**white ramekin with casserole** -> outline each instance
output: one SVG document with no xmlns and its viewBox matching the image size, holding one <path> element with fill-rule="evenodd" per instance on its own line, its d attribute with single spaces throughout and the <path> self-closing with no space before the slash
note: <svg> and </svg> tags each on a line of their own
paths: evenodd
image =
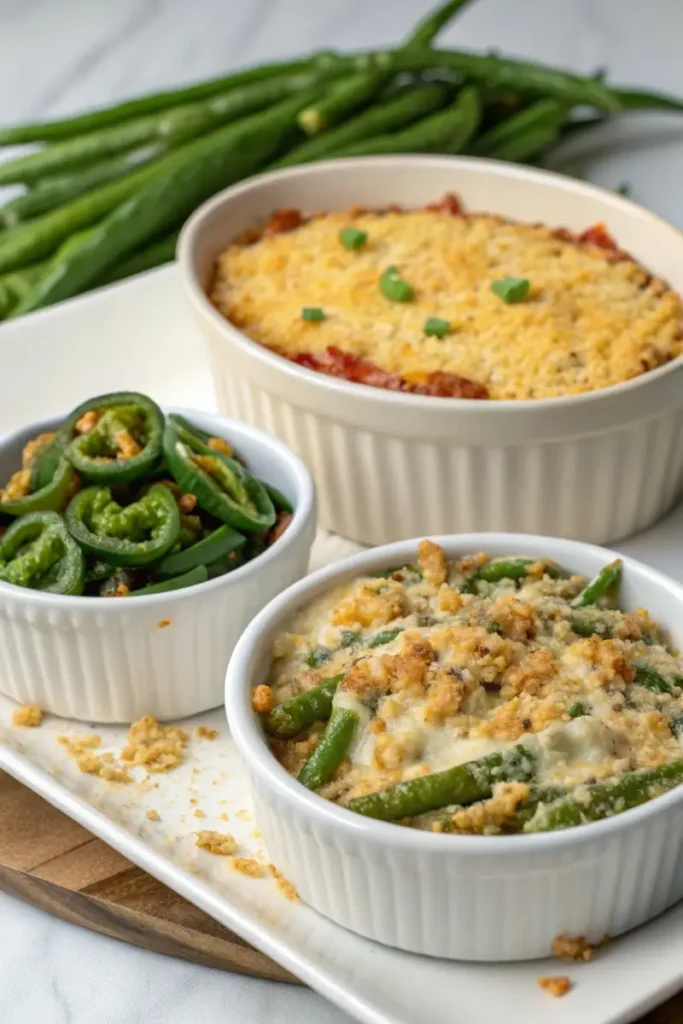
<svg viewBox="0 0 683 1024">
<path fill-rule="evenodd" d="M 198 210 L 183 230 L 177 254 L 191 305 L 208 340 L 220 406 L 280 436 L 307 461 L 319 485 L 323 526 L 364 543 L 384 543 L 411 534 L 485 528 L 542 532 L 593 541 L 617 538 L 644 527 L 669 507 L 680 489 L 683 461 L 680 372 L 683 337 L 683 237 L 673 228 L 615 193 L 546 172 L 476 159 L 400 156 L 330 162 L 264 175 L 222 193 Z"/>
<path fill-rule="evenodd" d="M 467 960 L 516 960 L 547 956 L 558 944 L 572 942 L 582 949 L 623 933 L 665 910 L 683 896 L 683 677 L 680 585 L 636 561 L 584 543 L 528 535 L 474 534 L 402 542 L 357 555 L 310 575 L 271 602 L 246 630 L 232 657 L 226 679 L 226 706 L 231 732 L 249 771 L 259 823 L 271 854 L 310 906 L 355 932 L 411 952 Z"/>
</svg>

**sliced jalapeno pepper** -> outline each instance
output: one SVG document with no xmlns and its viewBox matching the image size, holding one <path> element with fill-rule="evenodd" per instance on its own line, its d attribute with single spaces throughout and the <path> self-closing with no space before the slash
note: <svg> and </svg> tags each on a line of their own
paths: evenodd
<svg viewBox="0 0 683 1024">
<path fill-rule="evenodd" d="M 180 414 L 170 414 L 168 418 L 177 430 L 179 438 L 191 447 L 195 444 L 201 444 L 230 457 L 241 463 L 243 461 L 237 457 L 231 444 L 223 438 L 204 431 L 192 424 Z"/>
<path fill-rule="evenodd" d="M 0 580 L 19 586 L 54 594 L 79 594 L 83 592 L 84 578 L 84 557 L 79 547 L 71 537 L 61 516 L 51 511 L 42 511 L 29 514 L 14 522 L 0 539 Z"/>
<path fill-rule="evenodd" d="M 47 484 L 31 493 L 29 481 L 27 488 L 28 492 L 12 498 L 10 487 L 0 493 L 0 511 L 13 516 L 23 516 L 30 513 L 46 511 L 55 511 L 63 508 L 72 492 L 76 475 L 72 465 L 64 457 L 60 457 L 52 477 Z M 30 482 L 31 469 L 20 470 L 16 477 L 26 473 Z"/>
<path fill-rule="evenodd" d="M 30 491 L 33 493 L 47 486 L 53 479 L 61 458 L 61 448 L 57 434 L 47 434 L 39 438 L 37 447 L 29 459 L 30 477 Z M 24 449 L 24 459 L 30 445 Z"/>
<path fill-rule="evenodd" d="M 70 503 L 66 511 L 66 524 L 71 534 L 86 553 L 98 556 L 116 566 L 142 566 L 162 558 L 176 542 L 180 531 L 180 516 L 174 497 L 166 487 L 156 483 L 139 499 L 126 506 L 122 506 L 112 498 L 111 490 L 107 487 L 89 487 L 79 493 Z"/>
<path fill-rule="evenodd" d="M 275 523 L 276 514 L 271 500 L 262 484 L 234 459 L 208 446 L 185 431 L 182 440 L 175 423 L 169 421 L 164 432 L 163 445 L 165 458 L 175 480 L 185 493 L 194 494 L 201 508 L 218 520 L 244 532 L 263 532 Z"/>
<path fill-rule="evenodd" d="M 294 507 L 287 497 L 278 489 L 264 482 L 262 483 L 274 506 L 277 511 L 283 511 L 290 514 L 294 514 Z"/>
<path fill-rule="evenodd" d="M 238 550 L 244 546 L 246 538 L 225 523 L 202 539 L 181 551 L 167 555 L 155 570 L 157 577 L 161 580 L 185 574 L 198 566 L 204 566 L 208 567 L 219 559 L 224 559 L 230 552 Z"/>
<path fill-rule="evenodd" d="M 208 572 L 206 566 L 200 565 L 179 576 L 176 576 L 170 579 L 149 585 L 140 589 L 132 591 L 128 596 L 133 597 L 164 593 L 206 582 L 208 578 Z"/>
<path fill-rule="evenodd" d="M 137 480 L 150 472 L 160 457 L 164 423 L 163 413 L 151 399 L 138 393 L 121 392 L 99 396 L 81 404 L 70 415 L 60 431 L 60 441 L 69 460 L 81 475 L 89 482 L 105 485 L 117 485 Z"/>
</svg>

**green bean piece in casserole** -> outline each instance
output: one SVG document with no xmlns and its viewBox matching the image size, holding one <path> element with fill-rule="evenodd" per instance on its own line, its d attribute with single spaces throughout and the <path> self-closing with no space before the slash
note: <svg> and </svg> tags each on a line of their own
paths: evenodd
<svg viewBox="0 0 683 1024">
<path fill-rule="evenodd" d="M 452 805 L 464 805 L 487 799 L 491 794 L 496 783 L 507 781 L 526 781 L 533 778 L 536 770 L 535 755 L 523 746 L 519 745 L 509 751 L 495 752 L 478 760 L 459 765 L 444 771 L 398 783 L 392 787 L 352 799 L 348 805 L 349 809 L 372 818 L 388 821 L 393 821 L 417 816 Z"/>
<path fill-rule="evenodd" d="M 298 782 L 310 789 L 318 789 L 330 779 L 344 758 L 352 741 L 359 722 L 359 715 L 349 708 L 335 707 L 325 729 L 316 747 L 304 764 L 298 776 Z"/>
<path fill-rule="evenodd" d="M 319 685 L 281 703 L 269 712 L 265 720 L 265 728 L 269 735 L 282 739 L 292 738 L 317 721 L 323 721 L 329 718 L 332 710 L 332 701 L 338 685 L 344 674 L 338 674 L 322 681 Z"/>
<path fill-rule="evenodd" d="M 617 559 L 603 568 L 596 576 L 577 596 L 572 602 L 572 607 L 577 608 L 593 605 L 608 596 L 610 592 L 616 590 L 621 580 L 622 574 L 622 561 Z"/>
</svg>

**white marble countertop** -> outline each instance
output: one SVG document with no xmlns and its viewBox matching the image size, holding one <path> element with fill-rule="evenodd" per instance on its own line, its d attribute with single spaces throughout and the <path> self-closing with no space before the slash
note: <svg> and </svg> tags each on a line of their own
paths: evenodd
<svg viewBox="0 0 683 1024">
<path fill-rule="evenodd" d="M 430 5 L 430 0 L 226 0 L 58 0 L 0 0 L 0 124 L 55 116 L 218 73 L 240 65 L 292 55 L 320 46 L 350 48 L 387 44 L 399 38 Z M 349 1018 L 308 990 L 240 977 L 146 952 L 75 928 L 0 894 L 0 1022 L 9 1024 L 179 1024 L 198 1019 L 204 1024 L 264 1024 L 289 1020 L 341 1024 Z M 453 45 L 499 49 L 586 71 L 607 65 L 615 81 L 665 89 L 683 96 L 683 63 L 680 59 L 680 41 L 683 36 L 683 6 L 671 0 L 583 0 L 478 0 L 442 38 Z M 638 117 L 585 143 L 571 159 L 588 176 L 610 188 L 629 180 L 633 197 L 683 227 L 683 122 L 666 115 L 646 119 Z"/>
</svg>

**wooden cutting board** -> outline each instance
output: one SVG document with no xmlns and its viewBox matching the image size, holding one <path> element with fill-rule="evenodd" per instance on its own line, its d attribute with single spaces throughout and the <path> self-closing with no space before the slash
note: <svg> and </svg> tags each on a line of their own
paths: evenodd
<svg viewBox="0 0 683 1024">
<path fill-rule="evenodd" d="M 0 889 L 68 921 L 129 943 L 206 965 L 272 980 L 298 983 L 296 978 L 191 904 L 160 883 L 9 776 L 0 771 Z M 679 995 L 643 1018 L 637 1024 L 680 1024 L 683 1020 L 683 995 Z M 558 964 L 558 975 L 564 967 Z"/>
</svg>

